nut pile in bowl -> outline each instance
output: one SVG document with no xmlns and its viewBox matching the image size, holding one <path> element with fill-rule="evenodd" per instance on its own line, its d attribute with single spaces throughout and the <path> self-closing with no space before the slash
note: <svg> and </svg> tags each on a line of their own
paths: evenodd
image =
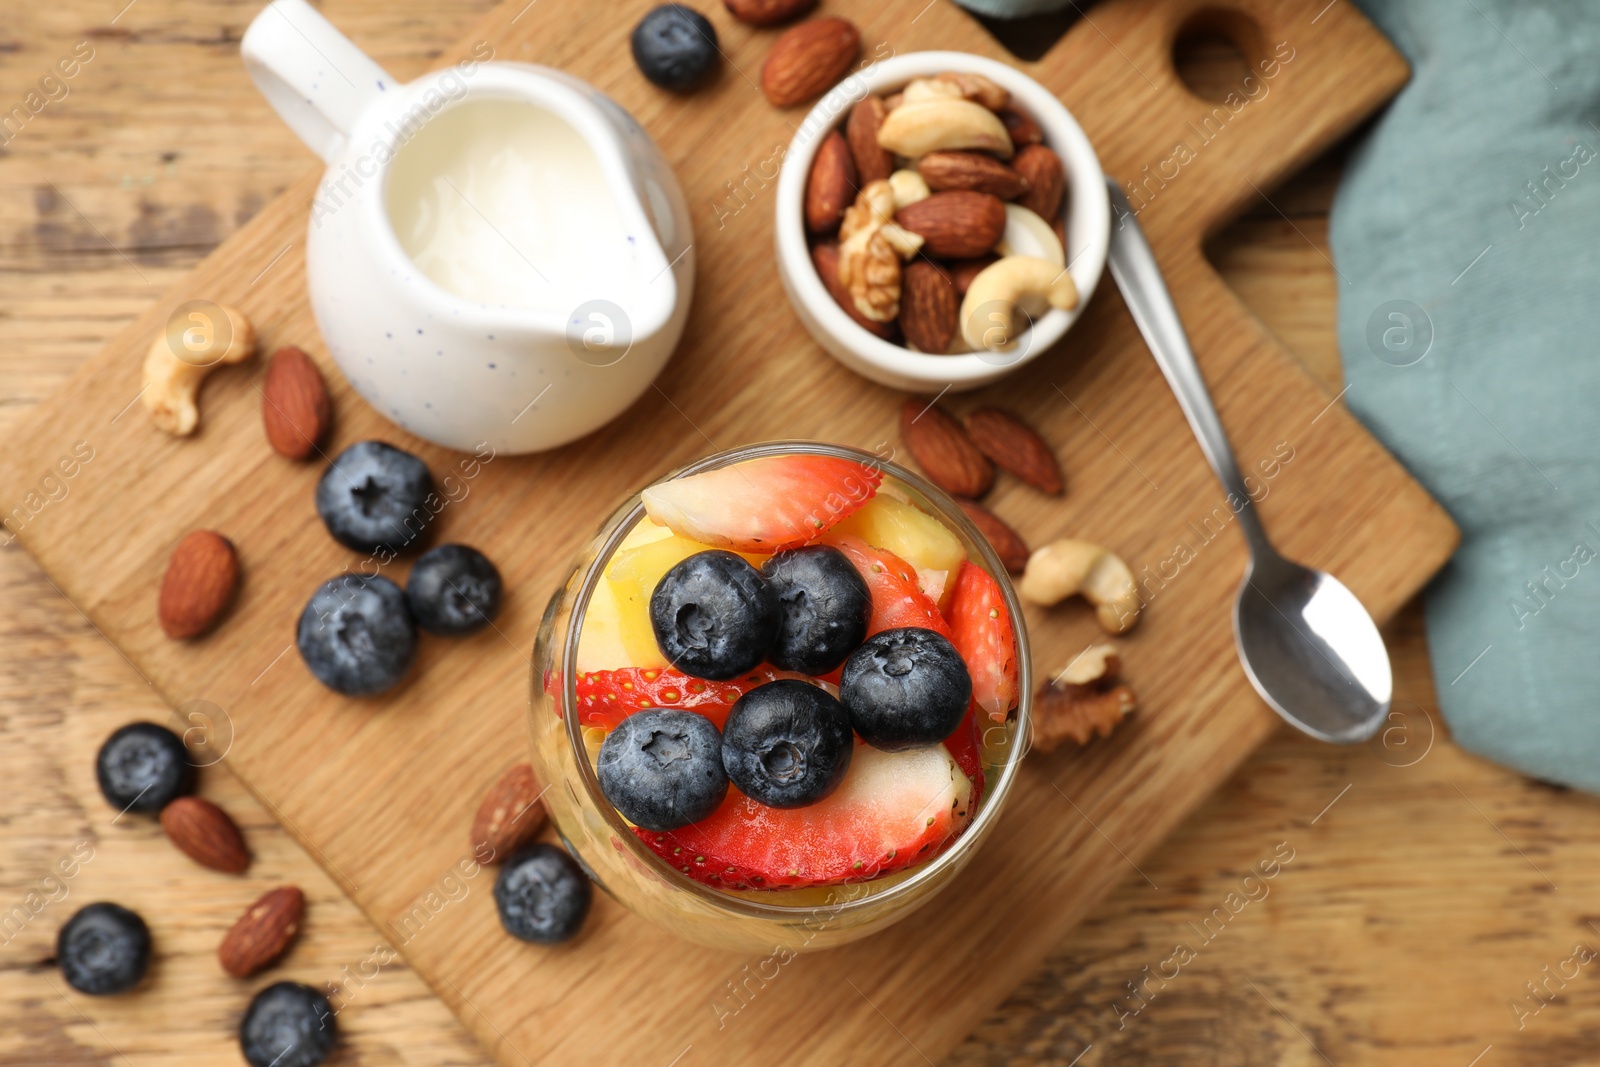
<svg viewBox="0 0 1600 1067">
<path fill-rule="evenodd" d="M 853 320 L 877 337 L 928 355 L 1008 350 L 1036 317 L 1053 308 L 1072 310 L 1080 297 L 1066 266 L 1063 203 L 1067 175 L 1059 155 L 1045 144 L 1035 119 L 1011 105 L 1009 92 L 984 75 L 966 72 L 949 72 L 913 80 L 888 98 L 870 94 L 853 107 L 842 129 L 829 132 L 813 159 L 804 200 L 805 227 L 811 239 L 812 260 L 824 285 Z"/>
</svg>

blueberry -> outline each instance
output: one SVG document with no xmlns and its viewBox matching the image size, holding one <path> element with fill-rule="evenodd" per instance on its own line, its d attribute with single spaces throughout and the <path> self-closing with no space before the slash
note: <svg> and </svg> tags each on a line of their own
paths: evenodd
<svg viewBox="0 0 1600 1067">
<path fill-rule="evenodd" d="M 672 3 L 659 6 L 650 11 L 634 29 L 631 39 L 632 54 L 640 70 L 649 81 L 664 89 L 681 92 L 695 88 L 712 72 L 719 56 L 715 27 L 698 12 L 684 5 Z"/>
<path fill-rule="evenodd" d="M 814 803 L 829 795 L 841 784 L 850 765 L 854 742 L 850 717 L 841 703 L 822 688 L 794 678 L 764 684 L 741 697 L 732 708 L 723 731 L 722 760 L 729 780 L 745 794 L 772 808 L 798 808 Z"/>
<path fill-rule="evenodd" d="M 337 1039 L 336 1023 L 331 1005 L 325 996 L 310 986 L 290 981 L 281 981 L 265 987 L 252 1000 L 239 1027 L 239 1041 L 244 1058 L 253 1067 L 314 1067 L 327 1059 Z"/>
<path fill-rule="evenodd" d="M 884 751 L 897 751 L 941 742 L 953 732 L 965 716 L 972 694 L 971 678 L 963 659 L 948 639 L 929 629 L 909 627 L 882 631 L 866 641 L 847 660 L 841 676 L 840 695 L 854 727 L 866 742 Z"/>
<path fill-rule="evenodd" d="M 400 683 L 413 661 L 417 643 L 416 626 L 401 590 L 387 578 L 346 573 L 322 584 L 308 601 L 299 621 L 296 640 L 300 654 L 313 675 L 327 687 L 343 694 L 357 696 L 381 693 Z"/>
<path fill-rule="evenodd" d="M 778 668 L 821 676 L 839 666 L 865 638 L 872 607 L 869 589 L 860 574 L 843 553 L 829 546 L 814 545 L 777 553 L 766 562 L 761 571 L 777 594 L 780 612 L 779 632 L 767 659 Z"/>
<path fill-rule="evenodd" d="M 755 568 L 736 554 L 718 549 L 694 554 L 671 568 L 657 584 L 650 602 L 651 623 L 661 652 L 680 671 L 703 679 L 726 680 L 751 671 L 764 660 L 777 634 L 780 616 L 776 593 Z"/>
<path fill-rule="evenodd" d="M 461 544 L 446 544 L 424 553 L 416 562 L 407 581 L 406 596 L 412 614 L 423 630 L 447 636 L 460 636 L 473 633 L 488 625 L 499 611 L 503 586 L 499 572 L 487 558 L 475 549 Z"/>
<path fill-rule="evenodd" d="M 605 796 L 627 820 L 647 830 L 667 831 L 691 824 L 709 816 L 722 803 L 728 788 L 721 753 L 721 736 L 712 721 L 694 712 L 656 709 L 637 712 L 624 719 L 603 741 L 597 761 L 598 778 Z"/>
<path fill-rule="evenodd" d="M 315 493 L 316 508 L 330 535 L 342 544 L 357 551 L 399 553 L 420 536 L 434 515 L 427 505 L 434 492 L 434 483 L 426 465 L 419 458 L 381 441 L 363 441 L 344 450 L 333 461 L 320 480 Z"/>
<path fill-rule="evenodd" d="M 151 814 L 157 813 L 173 799 L 192 790 L 195 778 L 194 767 L 180 738 L 168 728 L 149 722 L 134 722 L 119 728 L 102 744 L 96 759 L 96 771 L 99 787 L 107 802 L 119 810 Z"/>
<path fill-rule="evenodd" d="M 101 902 L 87 905 L 74 914 L 60 930 L 57 939 L 56 956 L 64 978 L 76 990 L 89 995 L 111 995 L 125 992 L 137 986 L 147 973 L 151 952 L 151 938 L 148 928 L 137 913 L 115 904 Z"/>
<path fill-rule="evenodd" d="M 494 886 L 494 897 L 502 926 L 510 934 L 524 941 L 551 944 L 567 941 L 578 933 L 590 908 L 592 893 L 590 881 L 578 864 L 564 851 L 554 845 L 535 843 L 512 854 L 501 867 Z"/>
</svg>

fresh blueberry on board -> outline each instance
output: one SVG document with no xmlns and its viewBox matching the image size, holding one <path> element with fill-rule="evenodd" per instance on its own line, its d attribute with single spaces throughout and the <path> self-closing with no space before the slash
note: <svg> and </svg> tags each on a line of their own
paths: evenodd
<svg viewBox="0 0 1600 1067">
<path fill-rule="evenodd" d="M 636 25 L 631 38 L 632 55 L 642 74 L 654 84 L 669 91 L 682 92 L 695 88 L 707 78 L 716 66 L 719 55 L 715 28 L 705 17 L 690 7 L 673 3 L 654 8 Z"/>
<path fill-rule="evenodd" d="M 796 679 L 783 679 L 755 688 L 736 701 L 723 730 L 722 759 L 729 780 L 745 795 L 773 808 L 796 808 L 814 804 L 839 788 L 850 765 L 854 744 L 851 719 L 841 703 L 821 687 Z"/>
<path fill-rule="evenodd" d="M 146 925 L 138 914 L 117 904 L 101 902 L 87 905 L 74 914 L 58 932 L 56 956 L 64 978 L 75 990 L 90 995 L 114 995 L 133 989 L 146 976 L 151 954 L 151 937 Z"/>
<path fill-rule="evenodd" d="M 650 601 L 650 619 L 660 651 L 675 668 L 692 676 L 712 680 L 728 680 L 750 671 L 763 662 L 779 630 L 779 607 L 775 591 L 755 568 L 743 558 L 726 550 L 711 550 L 693 554 L 671 568 L 656 585 Z"/>
<path fill-rule="evenodd" d="M 551 844 L 535 843 L 512 854 L 502 865 L 495 882 L 494 897 L 502 926 L 510 934 L 524 941 L 545 944 L 562 943 L 579 933 L 593 899 L 590 880 L 579 866 L 565 851 Z"/>
<path fill-rule="evenodd" d="M 297 627 L 297 647 L 308 668 L 320 682 L 339 693 L 354 696 L 374 695 L 399 684 L 414 660 L 418 633 L 403 591 L 386 577 L 346 573 L 322 584 L 306 604 Z"/>
<path fill-rule="evenodd" d="M 832 546 L 814 545 L 776 553 L 760 569 L 777 596 L 780 615 L 778 634 L 767 659 L 778 668 L 813 675 L 823 675 L 839 666 L 866 637 L 873 602 L 867 585 L 845 554 Z"/>
<path fill-rule="evenodd" d="M 118 810 L 152 814 L 158 813 L 172 800 L 191 791 L 195 780 L 194 767 L 180 738 L 171 730 L 151 722 L 134 722 L 119 728 L 102 744 L 96 759 L 96 771 L 99 787 L 107 802 Z"/>
<path fill-rule="evenodd" d="M 652 830 L 671 830 L 699 821 L 715 811 L 727 794 L 728 782 L 722 759 L 722 737 L 712 721 L 692 711 L 645 710 L 626 717 L 605 739 L 598 754 L 597 771 L 603 794 L 624 817 L 634 824 Z"/>
<path fill-rule="evenodd" d="M 239 1040 L 242 1053 L 251 1067 L 315 1067 L 326 1060 L 336 1043 L 337 1035 L 335 1017 L 330 1003 L 324 995 L 310 986 L 282 980 L 266 987 L 253 998 L 239 1028 Z"/>
<path fill-rule="evenodd" d="M 381 550 L 398 554 L 419 538 L 434 514 L 426 505 L 435 488 L 428 468 L 419 458 L 382 441 L 368 440 L 348 447 L 334 459 L 318 483 L 315 496 L 316 508 L 331 537 L 355 551 L 375 553 Z"/>
<path fill-rule="evenodd" d="M 960 654 L 948 639 L 930 629 L 908 627 L 882 631 L 870 638 L 847 659 L 841 676 L 840 696 L 855 729 L 866 743 L 889 752 L 940 743 L 958 727 L 967 711 L 972 693 L 971 676 Z"/>
<path fill-rule="evenodd" d="M 503 590 L 502 580 L 497 568 L 482 553 L 466 545 L 445 544 L 424 553 L 412 568 L 406 584 L 406 597 L 413 616 L 420 627 L 429 632 L 446 636 L 464 636 L 485 628 L 498 613 Z"/>
</svg>

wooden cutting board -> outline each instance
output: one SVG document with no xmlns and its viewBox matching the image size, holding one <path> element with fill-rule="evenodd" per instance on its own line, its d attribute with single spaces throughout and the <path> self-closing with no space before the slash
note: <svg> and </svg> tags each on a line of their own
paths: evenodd
<svg viewBox="0 0 1600 1067">
<path fill-rule="evenodd" d="M 727 62 L 715 86 L 688 99 L 657 93 L 631 67 L 625 36 L 647 1 L 511 0 L 442 60 L 489 41 L 500 58 L 550 63 L 590 80 L 634 112 L 671 157 L 695 212 L 700 279 L 686 340 L 654 391 L 590 439 L 540 457 L 499 457 L 464 470 L 463 457 L 407 439 L 341 384 L 322 347 L 304 297 L 303 238 L 315 177 L 309 176 L 242 230 L 29 417 L 0 455 L 0 494 L 12 529 L 63 591 L 173 705 L 201 699 L 222 709 L 233 733 L 228 761 L 504 1063 L 920 1063 L 938 1058 L 1035 966 L 1096 898 L 1121 881 L 1141 882 L 1135 864 L 1278 723 L 1250 689 L 1233 654 L 1227 611 L 1244 562 L 1239 537 L 1212 518 L 1224 499 L 1109 281 L 1061 347 L 1006 382 L 948 404 L 1013 407 L 1058 445 L 1071 484 L 1063 501 L 1003 480 L 990 502 L 1034 544 L 1065 533 L 1107 543 L 1152 579 L 1145 622 L 1121 644 L 1141 710 L 1117 735 L 1083 752 L 1031 757 L 995 836 L 952 888 L 904 923 L 859 945 L 796 959 L 739 956 L 683 945 L 602 899 L 579 941 L 553 950 L 522 945 L 499 932 L 490 893 L 492 874 L 465 866 L 468 824 L 483 787 L 524 752 L 528 655 L 542 608 L 575 551 L 619 498 L 672 466 L 714 449 L 783 436 L 893 445 L 899 396 L 846 373 L 806 336 L 783 299 L 772 262 L 770 167 L 801 115 L 770 110 L 753 83 L 773 34 L 736 25 L 711 3 Z M 1142 221 L 1158 251 L 1242 462 L 1280 459 L 1261 506 L 1268 528 L 1288 554 L 1336 572 L 1384 619 L 1439 569 L 1456 541 L 1449 519 L 1371 438 L 1281 350 L 1222 285 L 1201 254 L 1202 238 L 1377 107 L 1405 81 L 1405 65 L 1349 4 L 1229 0 L 1244 16 L 1224 24 L 1249 52 L 1280 63 L 1229 106 L 1191 96 L 1171 67 L 1171 43 L 1204 0 L 1116 1 L 1098 6 L 1038 64 L 1020 64 L 1062 97 L 1092 137 L 1108 170 L 1143 189 Z M 267 450 L 259 425 L 261 365 L 216 373 L 205 389 L 201 432 L 180 442 L 155 431 L 137 403 L 142 352 L 174 307 L 195 297 L 241 305 L 258 325 L 266 348 L 298 343 L 324 364 L 339 413 L 330 451 L 378 435 L 416 451 L 467 489 L 440 515 L 438 537 L 478 544 L 503 568 L 511 590 L 497 628 L 465 641 L 426 640 L 412 681 L 387 699 L 351 702 L 320 689 L 291 649 L 294 620 L 314 585 L 357 561 L 324 535 L 310 502 L 318 467 L 292 465 Z M 238 544 L 246 574 L 238 606 L 220 631 L 196 644 L 169 643 L 154 624 L 156 589 L 171 545 L 194 527 L 218 528 Z M 862 27 L 866 55 L 947 47 L 1006 57 L 966 14 L 942 1 L 843 5 Z M 1038 669 L 1056 668 L 1099 635 L 1088 612 L 1072 605 L 1028 616 Z M 359 1012 L 361 959 L 352 959 L 337 1004 Z M 60 482 L 50 474 L 75 447 L 93 457 Z"/>
</svg>

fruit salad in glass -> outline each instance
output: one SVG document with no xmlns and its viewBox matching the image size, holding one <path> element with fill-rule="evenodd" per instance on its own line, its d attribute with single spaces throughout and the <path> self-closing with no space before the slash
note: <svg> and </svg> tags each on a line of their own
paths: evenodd
<svg viewBox="0 0 1600 1067">
<path fill-rule="evenodd" d="M 1031 693 L 1027 643 L 1014 593 L 994 552 L 953 501 L 921 478 L 871 454 L 839 446 L 789 442 L 748 447 L 706 458 L 645 489 L 612 515 L 548 608 L 538 637 L 531 711 L 535 769 L 548 787 L 543 800 L 572 852 L 601 886 L 630 908 L 692 941 L 741 949 L 817 949 L 857 939 L 908 914 L 954 877 L 992 827 L 1021 759 Z"/>
</svg>

